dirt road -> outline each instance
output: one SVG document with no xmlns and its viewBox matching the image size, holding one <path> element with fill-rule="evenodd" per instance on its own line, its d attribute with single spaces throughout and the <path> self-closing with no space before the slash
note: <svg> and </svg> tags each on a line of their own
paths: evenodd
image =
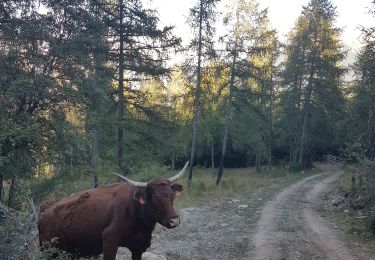
<svg viewBox="0 0 375 260">
<path fill-rule="evenodd" d="M 359 254 L 358 250 L 348 249 L 340 232 L 336 230 L 333 223 L 321 217 L 320 194 L 332 184 L 342 172 L 339 168 L 323 167 L 322 173 L 307 177 L 295 183 L 275 183 L 271 186 L 260 188 L 255 192 L 250 192 L 239 195 L 237 197 L 208 202 L 204 206 L 193 208 L 186 208 L 181 211 L 182 224 L 176 229 L 167 231 L 158 226 L 149 251 L 156 254 L 164 256 L 168 259 L 257 259 L 338 259 L 342 260 L 361 259 L 371 259 L 371 257 Z M 126 254 L 122 249 L 119 259 L 123 259 Z"/>
<path fill-rule="evenodd" d="M 286 188 L 265 205 L 262 211 L 262 215 L 257 226 L 257 231 L 254 237 L 255 250 L 249 254 L 251 259 L 353 259 L 357 259 L 346 246 L 343 241 L 342 234 L 335 230 L 332 223 L 321 217 L 319 213 L 320 207 L 320 201 L 319 196 L 327 187 L 335 181 L 342 171 L 331 167 L 329 171 L 306 178 Z"/>
</svg>

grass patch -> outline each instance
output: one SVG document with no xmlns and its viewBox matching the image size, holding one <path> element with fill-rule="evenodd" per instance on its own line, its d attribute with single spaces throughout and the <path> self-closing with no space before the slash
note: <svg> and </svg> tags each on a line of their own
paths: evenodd
<svg viewBox="0 0 375 260">
<path fill-rule="evenodd" d="M 255 191 L 263 187 L 267 187 L 271 185 L 276 185 L 282 182 L 290 183 L 316 172 L 316 169 L 311 170 L 304 173 L 292 173 L 283 169 L 276 169 L 271 173 L 267 173 L 257 174 L 254 168 L 226 169 L 219 186 L 216 185 L 216 179 L 217 169 L 203 169 L 200 168 L 194 169 L 193 178 L 190 189 L 186 178 L 179 182 L 184 186 L 184 192 L 176 199 L 175 204 L 177 209 L 186 207 L 197 206 L 203 203 L 217 199 L 221 197 L 231 197 L 237 194 L 248 191 Z"/>
<path fill-rule="evenodd" d="M 303 173 L 292 173 L 285 169 L 276 169 L 271 173 L 266 172 L 261 174 L 256 173 L 255 168 L 229 169 L 225 169 L 223 177 L 219 186 L 216 185 L 216 181 L 217 169 L 212 169 L 194 168 L 192 185 L 188 189 L 187 174 L 178 182 L 184 186 L 184 192 L 175 201 L 175 209 L 198 206 L 221 198 L 232 197 L 245 192 L 253 192 L 263 188 L 265 189 L 280 188 L 284 187 L 302 178 L 317 172 L 317 168 Z M 91 177 L 83 171 L 78 171 L 50 178 L 37 178 L 30 182 L 25 197 L 29 196 L 39 203 L 57 198 L 68 196 L 72 193 L 86 189 L 91 188 Z M 167 178 L 174 175 L 177 171 L 169 171 L 164 167 L 153 166 L 153 168 L 145 170 L 136 175 L 132 175 L 130 178 L 137 181 L 141 181 L 159 178 Z M 102 185 L 117 182 L 117 177 L 111 174 L 111 171 L 103 171 L 99 173 L 99 183 Z M 54 255 L 57 253 L 52 249 L 41 254 L 36 248 L 33 254 L 35 259 L 45 259 L 50 254 Z M 65 254 L 59 254 L 60 259 L 65 259 Z M 240 243 L 238 247 L 243 246 Z"/>
<path fill-rule="evenodd" d="M 318 170 L 314 168 L 303 173 L 299 172 L 290 172 L 283 168 L 274 169 L 272 173 L 265 172 L 260 174 L 256 172 L 255 168 L 225 169 L 220 185 L 216 186 L 216 181 L 217 169 L 194 168 L 192 184 L 188 188 L 187 174 L 178 182 L 183 185 L 184 190 L 180 196 L 176 199 L 175 204 L 177 209 L 200 205 L 201 203 L 222 197 L 234 196 L 236 194 L 247 191 L 254 191 L 261 187 L 265 187 L 282 182 L 290 183 L 306 176 L 317 172 Z M 49 179 L 37 179 L 32 182 L 29 187 L 32 192 L 27 195 L 33 198 L 37 203 L 67 196 L 75 192 L 91 188 L 91 178 L 89 174 L 82 173 L 82 171 L 77 171 L 73 174 L 66 174 Z M 144 169 L 136 175 L 128 176 L 135 181 L 144 181 L 159 178 L 167 178 L 174 175 L 177 171 L 169 171 L 166 167 L 153 165 L 148 169 Z M 99 184 L 103 185 L 116 182 L 117 178 L 111 171 L 103 169 L 98 175 Z"/>
<path fill-rule="evenodd" d="M 359 217 L 349 212 L 345 212 L 341 210 L 333 210 L 326 213 L 329 219 L 333 219 L 338 228 L 345 233 L 348 240 L 351 241 L 350 245 L 355 246 L 360 245 L 366 249 L 369 255 L 375 255 L 375 237 L 370 231 L 369 233 L 368 227 L 363 218 L 359 218 Z"/>
<path fill-rule="evenodd" d="M 354 167 L 348 167 L 345 171 L 339 178 L 336 184 L 335 190 L 331 195 L 327 195 L 328 203 L 332 200 L 332 196 L 340 196 L 346 199 L 336 207 L 332 207 L 331 204 L 326 211 L 327 216 L 335 221 L 336 224 L 340 229 L 344 231 L 349 241 L 353 242 L 355 245 L 361 245 L 368 250 L 369 255 L 375 255 L 375 235 L 372 231 L 368 219 L 372 215 L 364 214 L 367 210 L 365 209 L 359 211 L 353 210 L 351 201 L 354 196 L 363 192 L 358 181 L 360 172 Z"/>
</svg>

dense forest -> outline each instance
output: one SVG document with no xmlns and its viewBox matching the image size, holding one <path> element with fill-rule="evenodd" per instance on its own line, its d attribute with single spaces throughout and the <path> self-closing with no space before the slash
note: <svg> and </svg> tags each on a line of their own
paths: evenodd
<svg viewBox="0 0 375 260">
<path fill-rule="evenodd" d="M 336 26 L 337 8 L 328 0 L 311 0 L 303 9 L 288 35 L 286 42 L 280 42 L 275 29 L 271 27 L 267 9 L 262 10 L 256 0 L 231 0 L 220 24 L 226 30 L 216 30 L 219 0 L 196 0 L 186 17 L 191 29 L 191 40 L 186 46 L 174 32 L 173 26 L 160 27 L 158 13 L 139 0 L 6 0 L 0 2 L 0 201 L 19 210 L 28 207 L 26 198 L 32 197 L 37 201 L 42 200 L 45 192 L 64 180 L 85 178 L 93 188 L 115 178 L 112 173 L 132 176 L 136 179 L 155 177 L 161 171 L 180 168 L 187 160 L 191 162 L 189 181 L 194 180 L 194 167 L 217 168 L 217 186 L 225 174 L 224 168 L 255 167 L 259 174 L 266 174 L 276 167 L 286 167 L 294 171 L 303 171 L 327 154 L 340 155 L 349 163 L 375 159 L 375 28 L 361 28 L 363 46 L 351 65 L 345 66 L 346 51 L 341 38 L 342 29 Z M 176 53 L 183 58 L 181 62 L 174 62 Z"/>
</svg>

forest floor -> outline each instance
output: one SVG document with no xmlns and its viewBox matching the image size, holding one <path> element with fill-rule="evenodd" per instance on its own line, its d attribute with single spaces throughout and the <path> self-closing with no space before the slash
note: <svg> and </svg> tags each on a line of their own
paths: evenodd
<svg viewBox="0 0 375 260">
<path fill-rule="evenodd" d="M 173 230 L 167 230 L 158 225 L 153 235 L 152 246 L 148 251 L 164 257 L 159 259 L 213 259 L 367 259 L 375 259 L 363 248 L 345 239 L 343 232 L 331 221 L 324 217 L 321 195 L 330 188 L 343 171 L 339 168 L 320 164 L 321 173 L 306 177 L 296 182 L 289 180 L 276 182 L 269 186 L 259 187 L 255 190 L 244 192 L 235 196 L 208 201 L 199 207 L 184 208 L 180 210 L 181 225 Z M 129 255 L 126 249 L 119 249 L 117 259 L 129 259 Z"/>
</svg>

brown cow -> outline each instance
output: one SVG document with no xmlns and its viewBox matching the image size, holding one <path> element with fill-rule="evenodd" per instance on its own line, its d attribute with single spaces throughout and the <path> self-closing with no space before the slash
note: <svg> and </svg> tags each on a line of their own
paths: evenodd
<svg viewBox="0 0 375 260">
<path fill-rule="evenodd" d="M 173 200 L 183 189 L 181 185 L 175 183 L 184 173 L 188 165 L 188 161 L 182 170 L 175 176 L 171 178 L 154 180 L 147 183 L 134 182 L 122 176 L 118 175 L 124 182 L 82 191 L 65 198 L 43 204 L 40 208 L 40 212 L 38 221 L 39 239 L 41 247 L 47 242 L 52 244 L 58 248 L 77 256 L 96 256 L 103 253 L 105 260 L 111 260 L 115 259 L 118 247 L 121 246 L 126 247 L 131 251 L 133 260 L 140 260 L 142 255 L 151 244 L 151 235 L 157 222 L 168 228 L 173 228 L 179 225 L 179 219 L 173 207 Z"/>
</svg>

